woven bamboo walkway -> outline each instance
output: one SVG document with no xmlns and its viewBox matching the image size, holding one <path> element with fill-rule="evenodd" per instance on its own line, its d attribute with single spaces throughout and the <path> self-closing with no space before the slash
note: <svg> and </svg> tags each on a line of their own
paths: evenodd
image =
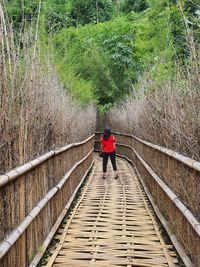
<svg viewBox="0 0 200 267">
<path fill-rule="evenodd" d="M 110 266 L 145 267 L 164 267 L 166 266 L 175 267 L 179 266 L 172 245 L 166 245 L 162 238 L 157 224 L 153 216 L 152 209 L 135 173 L 130 165 L 124 160 L 118 159 L 118 167 L 120 171 L 120 177 L 116 181 L 113 177 L 110 164 L 109 166 L 108 179 L 102 180 L 101 161 L 97 157 L 93 171 L 78 200 L 64 228 L 59 230 L 56 237 L 60 240 L 52 255 L 45 266 L 62 267 L 68 266 L 80 267 L 97 266 L 106 267 Z"/>
</svg>

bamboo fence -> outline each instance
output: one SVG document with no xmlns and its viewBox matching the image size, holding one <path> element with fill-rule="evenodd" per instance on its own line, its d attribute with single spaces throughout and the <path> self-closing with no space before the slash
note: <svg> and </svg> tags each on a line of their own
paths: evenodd
<svg viewBox="0 0 200 267">
<path fill-rule="evenodd" d="M 48 245 L 55 231 L 68 209 L 70 204 L 82 182 L 90 168 L 93 161 L 93 136 L 84 141 L 79 143 L 75 143 L 54 151 L 53 150 L 38 158 L 1 176 L 0 177 L 0 267 L 17 267 L 36 266 L 44 251 Z"/>
<path fill-rule="evenodd" d="M 133 163 L 149 197 L 156 213 L 168 232 L 170 237 L 181 257 L 187 266 L 200 266 L 200 180 L 200 163 L 179 154 L 173 151 L 145 141 L 132 135 L 118 133 L 114 133 L 117 139 L 117 154 L 124 157 Z M 99 145 L 100 133 L 96 133 L 95 150 L 99 150 Z"/>
</svg>

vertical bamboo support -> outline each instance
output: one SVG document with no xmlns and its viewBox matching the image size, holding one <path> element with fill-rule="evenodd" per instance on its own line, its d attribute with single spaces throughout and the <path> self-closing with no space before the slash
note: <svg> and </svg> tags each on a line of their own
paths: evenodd
<svg viewBox="0 0 200 267">
<path fill-rule="evenodd" d="M 24 267 L 28 266 L 44 241 L 69 200 L 80 181 L 87 171 L 93 160 L 93 136 L 82 142 L 68 145 L 58 150 L 49 152 L 41 157 L 11 171 L 0 177 L 0 259 L 0 266 L 5 267 L 19 266 Z"/>
<path fill-rule="evenodd" d="M 199 193 L 200 187 L 199 181 L 200 175 L 200 163 L 163 147 L 149 143 L 132 135 L 118 133 L 114 133 L 117 139 L 117 153 L 122 156 L 133 162 L 137 169 L 143 183 L 146 187 L 154 204 L 161 215 L 161 218 L 169 230 L 173 242 L 177 245 L 178 241 L 178 249 L 182 246 L 194 264 L 194 266 L 200 266 L 200 216 L 199 218 L 200 210 L 200 197 Z M 96 135 L 96 142 L 99 142 L 99 132 Z M 188 189 L 192 187 L 192 191 Z"/>
</svg>

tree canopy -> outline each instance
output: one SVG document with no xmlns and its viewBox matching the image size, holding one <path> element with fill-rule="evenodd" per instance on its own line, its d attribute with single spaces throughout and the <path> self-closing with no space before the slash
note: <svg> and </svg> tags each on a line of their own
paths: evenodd
<svg viewBox="0 0 200 267">
<path fill-rule="evenodd" d="M 199 43 L 200 25 L 200 7 L 199 0 L 188 1 L 184 0 L 125 0 L 121 1 L 113 0 L 46 0 L 41 2 L 41 26 L 45 40 L 50 40 L 53 51 L 55 64 L 60 78 L 66 89 L 80 101 L 84 103 L 93 100 L 102 108 L 110 107 L 124 99 L 137 85 L 138 81 L 143 73 L 147 73 L 155 79 L 165 79 L 166 75 L 173 73 L 173 68 L 176 61 L 181 61 L 186 65 L 190 52 L 190 46 L 193 38 Z M 17 0 L 7 0 L 6 5 L 8 14 L 17 32 L 23 25 L 36 20 L 38 13 L 39 0 L 34 0 L 21 2 Z"/>
</svg>

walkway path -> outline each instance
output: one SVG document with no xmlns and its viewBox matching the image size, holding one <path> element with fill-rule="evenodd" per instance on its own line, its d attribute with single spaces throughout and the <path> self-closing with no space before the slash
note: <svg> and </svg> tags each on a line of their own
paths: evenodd
<svg viewBox="0 0 200 267">
<path fill-rule="evenodd" d="M 115 180 L 111 171 L 111 167 L 109 164 L 109 174 L 106 180 L 102 180 L 101 163 L 100 159 L 96 159 L 93 171 L 76 204 L 64 229 L 60 229 L 57 237 L 61 240 L 46 266 L 61 267 L 69 266 L 84 267 L 93 266 L 106 267 L 110 266 L 145 267 L 163 267 L 168 266 L 173 267 L 178 266 L 176 256 L 171 245 L 166 245 L 161 236 L 151 208 L 146 196 L 131 166 L 124 160 L 118 160 L 118 165 L 120 172 L 120 178 Z"/>
</svg>

